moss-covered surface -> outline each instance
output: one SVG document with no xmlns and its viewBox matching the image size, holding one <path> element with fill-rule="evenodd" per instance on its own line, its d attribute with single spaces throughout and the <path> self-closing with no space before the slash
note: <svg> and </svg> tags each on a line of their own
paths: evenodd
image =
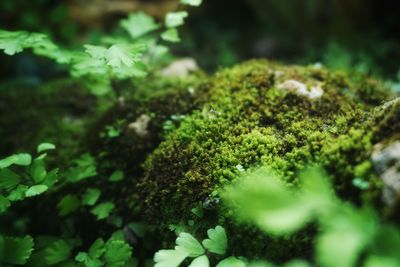
<svg viewBox="0 0 400 267">
<path fill-rule="evenodd" d="M 159 125 L 177 110 L 176 115 L 185 115 L 178 126 L 164 133 L 164 139 L 144 161 L 144 173 L 137 184 L 124 189 L 124 199 L 121 205 L 139 201 L 147 222 L 156 223 L 164 230 L 170 224 L 187 224 L 188 220 L 201 221 L 200 225 L 207 227 L 220 223 L 233 232 L 231 241 L 233 253 L 248 256 L 268 255 L 273 259 L 277 260 L 298 255 L 309 255 L 308 247 L 298 245 L 307 240 L 306 235 L 299 235 L 286 240 L 266 239 L 250 227 L 235 225 L 230 219 L 230 215 L 219 202 L 218 191 L 235 179 L 241 171 L 261 165 L 269 167 L 282 177 L 288 186 L 297 186 L 296 173 L 308 164 L 317 162 L 323 165 L 332 177 L 338 194 L 343 197 L 360 203 L 362 198 L 375 201 L 380 198 L 380 178 L 374 173 L 370 159 L 374 144 L 384 139 L 392 139 L 393 135 L 383 137 L 378 134 L 384 125 L 376 124 L 377 106 L 391 98 L 385 91 L 382 84 L 374 80 L 349 77 L 342 73 L 329 71 L 315 66 L 304 67 L 286 66 L 264 61 L 251 61 L 230 69 L 222 70 L 196 87 L 195 96 L 201 99 L 198 104 L 181 112 L 185 105 L 176 105 L 174 95 L 169 95 L 165 100 L 168 106 L 176 106 L 167 112 L 162 108 L 153 110 Z M 300 82 L 310 90 L 324 91 L 320 97 L 297 93 L 288 82 Z M 352 185 L 353 178 L 360 178 L 370 182 L 370 189 L 364 192 Z M 200 205 L 206 207 L 206 216 L 200 220 L 190 211 Z M 380 116 L 386 117 L 394 129 L 398 129 L 399 119 L 384 111 Z M 114 152 L 124 161 L 137 156 L 132 150 L 123 155 L 118 149 Z M 159 136 L 161 127 L 151 130 Z M 185 101 L 180 94 L 176 96 Z M 132 147 L 139 143 L 135 141 Z"/>
<path fill-rule="evenodd" d="M 156 225 L 155 238 L 146 237 L 143 243 L 135 243 L 136 253 L 144 258 L 150 257 L 159 244 L 169 248 L 175 237 L 168 228 L 171 224 L 184 225 L 196 235 L 217 224 L 223 225 L 228 231 L 231 254 L 254 258 L 267 256 L 270 260 L 281 261 L 295 257 L 306 257 L 312 254 L 310 243 L 315 230 L 311 227 L 294 236 L 283 238 L 266 237 L 252 226 L 236 223 L 219 198 L 219 191 L 238 177 L 241 172 L 260 166 L 266 166 L 279 175 L 289 187 L 297 187 L 297 173 L 310 163 L 322 164 L 332 178 L 337 194 L 356 203 L 368 201 L 380 206 L 382 181 L 374 171 L 371 155 L 378 143 L 385 146 L 399 139 L 400 115 L 400 101 L 387 93 L 380 82 L 364 77 L 350 77 L 343 73 L 330 71 L 317 66 L 284 66 L 277 63 L 264 61 L 251 61 L 229 69 L 223 69 L 210 78 L 198 73 L 182 79 L 160 78 L 150 79 L 145 88 L 123 87 L 122 96 L 102 118 L 93 124 L 99 114 L 97 103 L 70 82 L 62 81 L 46 86 L 41 94 L 28 103 L 14 104 L 18 93 L 7 92 L 6 110 L 18 110 L 22 107 L 37 107 L 23 115 L 12 114 L 0 117 L 8 127 L 0 129 L 0 136 L 12 136 L 8 129 L 19 129 L 18 122 L 28 123 L 27 128 L 36 130 L 21 145 L 11 140 L 3 144 L 11 144 L 8 150 L 20 150 L 24 144 L 47 141 L 61 145 L 56 159 L 67 160 L 82 152 L 90 152 L 97 161 L 97 177 L 61 189 L 79 195 L 89 186 L 101 189 L 102 199 L 113 201 L 116 205 L 115 216 L 120 216 L 123 225 L 133 221 Z M 94 240 L 98 234 L 111 232 L 108 226 L 100 225 L 93 216 L 79 217 L 78 233 L 86 240 Z M 125 180 L 118 183 L 108 183 L 108 177 L 116 170 L 124 171 Z M 369 189 L 363 191 L 352 184 L 355 177 L 369 182 Z M 42 218 L 36 215 L 31 224 L 42 224 Z M 202 217 L 191 210 L 200 207 L 203 212 Z M 69 118 L 74 118 L 81 124 L 73 124 Z M 58 213 L 54 206 L 48 213 Z M 58 135 L 63 130 L 67 135 Z M 149 245 L 150 239 L 157 242 Z M 62 89 L 53 91 L 54 86 Z M 43 113 L 54 115 L 47 117 Z"/>
</svg>

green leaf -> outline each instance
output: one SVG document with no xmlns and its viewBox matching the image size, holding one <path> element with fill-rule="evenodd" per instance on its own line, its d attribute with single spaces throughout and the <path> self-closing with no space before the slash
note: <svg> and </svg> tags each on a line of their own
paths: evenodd
<svg viewBox="0 0 400 267">
<path fill-rule="evenodd" d="M 330 206 L 335 205 L 336 198 L 333 192 L 332 187 L 328 180 L 328 176 L 321 167 L 308 167 L 305 171 L 301 172 L 299 178 L 301 182 L 302 189 L 304 201 L 308 203 L 308 205 L 313 206 L 314 209 L 319 210 L 323 212 L 330 210 Z"/>
<path fill-rule="evenodd" d="M 106 266 L 111 267 L 123 267 L 127 261 L 131 258 L 132 250 L 132 249 L 128 244 L 123 241 L 119 240 L 110 240 L 106 242 L 105 248 L 104 259 L 106 263 Z"/>
<path fill-rule="evenodd" d="M 116 68 L 127 67 L 131 67 L 140 60 L 146 47 L 142 44 L 134 45 L 117 44 L 111 46 L 108 50 L 106 56 L 107 61 L 107 65 Z"/>
<path fill-rule="evenodd" d="M 283 267 L 312 267 L 312 265 L 306 261 L 302 260 L 291 260 L 291 261 L 284 264 Z"/>
<path fill-rule="evenodd" d="M 116 171 L 114 171 L 111 176 L 110 175 L 109 181 L 113 182 L 117 182 L 123 180 L 124 178 L 124 173 L 122 171 L 118 170 Z"/>
<path fill-rule="evenodd" d="M 180 26 L 184 24 L 184 20 L 188 15 L 189 14 L 185 11 L 180 11 L 178 12 L 173 12 L 167 13 L 165 20 L 166 27 L 169 28 L 174 28 Z"/>
<path fill-rule="evenodd" d="M 186 5 L 195 6 L 200 6 L 202 4 L 202 0 L 180 0 L 181 3 Z"/>
<path fill-rule="evenodd" d="M 22 31 L 14 31 L 16 32 L 6 31 L 0 30 L 0 49 L 4 50 L 4 53 L 8 55 L 14 55 L 23 51 L 24 48 L 28 48 L 29 47 L 30 35 L 29 33 Z M 37 35 L 33 34 L 32 37 L 36 39 L 38 39 L 35 37 L 41 36 L 45 36 L 43 35 Z"/>
<path fill-rule="evenodd" d="M 94 259 L 87 254 L 88 253 L 83 252 L 79 252 L 75 258 L 76 261 L 79 262 L 84 263 L 82 264 L 86 267 L 101 267 L 104 265 L 102 261 L 98 259 Z"/>
<path fill-rule="evenodd" d="M 96 216 L 98 220 L 101 220 L 107 218 L 114 209 L 115 208 L 115 204 L 111 202 L 105 202 L 100 204 L 99 204 L 92 209 L 91 212 L 92 214 Z"/>
<path fill-rule="evenodd" d="M 120 131 L 116 128 L 112 126 L 106 126 L 107 134 L 108 137 L 110 138 L 114 138 L 119 136 L 120 135 Z"/>
<path fill-rule="evenodd" d="M 142 12 L 138 12 L 136 13 L 131 13 L 128 17 L 127 19 L 121 21 L 121 25 L 123 29 L 124 29 L 129 33 L 131 37 L 135 39 L 148 33 L 158 29 L 160 27 L 159 26 L 152 17 Z"/>
<path fill-rule="evenodd" d="M 181 232 L 176 240 L 176 242 L 177 246 L 182 248 L 183 249 L 187 252 L 189 257 L 197 257 L 205 253 L 205 251 L 201 244 L 191 235 L 192 234 Z"/>
<path fill-rule="evenodd" d="M 47 57 L 52 58 L 53 55 L 48 52 L 56 50 L 59 48 L 45 35 L 40 33 L 30 33 L 22 31 L 15 31 L 15 32 L 0 30 L 0 48 L 5 53 L 9 55 L 14 55 L 21 52 L 27 48 L 32 48 L 34 52 Z"/>
<path fill-rule="evenodd" d="M 207 232 L 209 238 L 204 240 L 203 240 L 202 244 L 208 251 L 213 253 L 222 255 L 226 253 L 227 247 L 227 238 L 226 233 L 224 228 L 220 226 L 218 226 L 214 228 L 216 229 L 209 229 Z"/>
<path fill-rule="evenodd" d="M 35 159 L 33 162 L 33 163 L 30 168 L 30 174 L 33 180 L 36 184 L 40 183 L 44 180 L 47 175 L 47 170 L 46 172 L 45 164 L 43 159 Z"/>
<path fill-rule="evenodd" d="M 246 267 L 246 264 L 242 261 L 238 259 L 237 258 L 232 256 L 232 257 L 227 258 L 223 260 L 216 265 L 216 267 Z"/>
<path fill-rule="evenodd" d="M 200 256 L 194 259 L 188 267 L 209 267 L 210 265 L 208 258 L 206 255 L 201 255 L 203 256 Z"/>
<path fill-rule="evenodd" d="M 42 153 L 42 152 L 50 150 L 53 150 L 57 147 L 54 144 L 50 143 L 42 143 L 37 147 L 37 151 L 38 153 Z"/>
<path fill-rule="evenodd" d="M 71 195 L 70 194 L 65 196 L 59 201 L 59 202 L 57 206 L 59 211 L 59 215 L 62 216 L 68 215 L 69 214 L 75 211 L 79 208 L 80 204 L 79 198 L 75 197 L 77 196 Z"/>
<path fill-rule="evenodd" d="M 46 185 L 35 185 L 30 187 L 29 187 L 25 194 L 26 197 L 30 197 L 35 196 L 41 194 L 49 189 L 48 188 Z"/>
<path fill-rule="evenodd" d="M 188 252 L 184 249 L 180 247 L 177 248 L 173 250 L 161 250 L 154 254 L 154 260 L 155 264 L 154 267 L 179 267 L 179 266 L 188 255 Z"/>
<path fill-rule="evenodd" d="M 14 54 L 22 52 L 24 47 L 23 39 L 27 37 L 27 33 L 23 32 L 10 32 L 1 30 L 0 33 L 0 49 L 4 50 L 4 53 L 8 55 L 14 55 Z"/>
<path fill-rule="evenodd" d="M 371 250 L 371 253 L 388 258 L 396 258 L 399 262 L 400 266 L 400 255 L 399 251 L 400 245 L 400 230 L 394 226 L 385 224 L 380 226 L 379 230 L 374 239 Z"/>
<path fill-rule="evenodd" d="M 0 169 L 0 189 L 4 189 L 8 191 L 11 190 L 19 184 L 20 180 L 20 176 L 11 170 L 6 168 L 4 169 Z"/>
<path fill-rule="evenodd" d="M 5 264 L 9 264 L 22 265 L 26 264 L 32 253 L 34 244 L 32 237 L 26 236 L 23 238 L 16 238 L 0 236 L 0 244 L 4 244 L 0 247 L 3 247 L 3 251 L 0 251 L 0 261 L 0 265 Z"/>
<path fill-rule="evenodd" d="M 17 201 L 21 200 L 25 198 L 26 192 L 28 190 L 28 186 L 24 185 L 18 185 L 14 190 L 10 192 L 10 193 L 7 197 L 8 200 L 13 201 Z"/>
<path fill-rule="evenodd" d="M 94 260 L 85 252 L 79 252 L 75 257 L 75 261 L 79 262 L 83 264 L 83 266 L 88 267 L 99 267 L 103 265 L 104 264 L 100 261 L 99 260 L 99 265 L 97 265 L 93 262 Z"/>
<path fill-rule="evenodd" d="M 228 187 L 222 195 L 223 199 L 238 212 L 238 216 L 244 220 L 253 222 L 265 231 L 271 234 L 289 234 L 301 228 L 312 218 L 313 212 L 312 208 L 308 202 L 303 201 L 294 195 L 278 178 L 271 174 L 268 170 L 263 168 L 249 173 L 242 174 L 238 184 Z"/>
<path fill-rule="evenodd" d="M 55 264 L 60 263 L 69 259 L 71 253 L 71 249 L 73 249 L 63 240 L 60 240 L 56 241 L 47 248 L 45 250 L 45 257 L 47 264 L 51 265 Z"/>
<path fill-rule="evenodd" d="M 11 204 L 10 201 L 6 198 L 4 196 L 0 195 L 0 214 L 6 211 Z"/>
<path fill-rule="evenodd" d="M 10 167 L 8 166 L 14 165 L 27 166 L 31 164 L 32 159 L 31 155 L 24 153 L 20 153 L 22 154 L 18 154 L 12 155 L 4 159 L 0 160 L 0 169 Z"/>
<path fill-rule="evenodd" d="M 89 250 L 88 254 L 91 255 L 89 256 L 95 259 L 99 258 L 103 255 L 105 251 L 105 246 L 104 248 L 105 243 L 102 238 L 98 238 L 92 245 L 89 249 Z"/>
<path fill-rule="evenodd" d="M 94 176 L 97 175 L 96 169 L 95 162 L 92 156 L 88 154 L 84 154 L 78 159 L 74 162 L 78 165 L 76 167 L 72 167 L 68 170 L 67 175 L 67 181 L 70 182 L 74 183 Z"/>
<path fill-rule="evenodd" d="M 376 217 L 371 211 L 367 210 L 358 211 L 351 207 L 343 205 L 342 209 L 342 213 L 337 213 L 325 219 L 321 220 L 322 226 L 321 233 L 317 238 L 316 243 L 317 261 L 320 266 L 333 267 L 337 266 L 346 267 L 354 266 L 364 248 L 369 245 L 376 232 L 376 228 L 378 224 Z"/>
<path fill-rule="evenodd" d="M 88 188 L 82 198 L 82 204 L 92 206 L 96 203 L 101 194 L 101 191 L 97 189 L 89 188 Z"/>
<path fill-rule="evenodd" d="M 104 59 L 107 52 L 107 48 L 100 46 L 98 46 L 86 44 L 85 46 L 84 44 L 85 52 L 88 53 L 92 58 L 99 59 Z"/>
<path fill-rule="evenodd" d="M 48 186 L 49 188 L 51 187 L 57 182 L 59 169 L 57 168 L 56 168 L 47 173 L 47 174 L 42 183 L 44 185 Z"/>
<path fill-rule="evenodd" d="M 104 242 L 101 238 L 98 238 L 92 245 L 89 249 L 89 253 L 83 252 L 79 252 L 75 258 L 76 261 L 83 263 L 85 267 L 99 267 L 104 265 L 104 264 L 99 258 L 103 255 L 105 251 Z"/>
<path fill-rule="evenodd" d="M 176 28 L 170 28 L 161 34 L 161 38 L 166 41 L 175 43 L 180 42 L 180 40 L 178 32 Z"/>
<path fill-rule="evenodd" d="M 387 257 L 374 255 L 370 255 L 367 259 L 363 266 L 364 267 L 396 267 L 400 266 L 400 261 L 394 258 Z"/>
</svg>

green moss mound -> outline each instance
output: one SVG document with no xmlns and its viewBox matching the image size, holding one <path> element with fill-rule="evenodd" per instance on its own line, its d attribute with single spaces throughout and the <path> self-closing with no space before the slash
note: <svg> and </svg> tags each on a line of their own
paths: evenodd
<svg viewBox="0 0 400 267">
<path fill-rule="evenodd" d="M 389 112 L 379 112 L 377 107 L 391 97 L 380 82 L 362 77 L 350 77 L 343 73 L 329 71 L 317 66 L 302 67 L 296 66 L 285 66 L 265 61 L 251 61 L 229 69 L 223 70 L 196 87 L 195 91 L 202 103 L 185 115 L 178 126 L 165 134 L 163 140 L 144 162 L 144 174 L 130 192 L 141 201 L 141 208 L 148 221 L 166 226 L 170 224 L 186 224 L 192 220 L 211 225 L 222 223 L 232 230 L 235 240 L 231 240 L 234 252 L 253 256 L 267 255 L 278 260 L 289 256 L 309 254 L 308 248 L 295 245 L 308 239 L 301 235 L 285 240 L 267 240 L 250 227 L 238 226 L 229 219 L 230 215 L 219 202 L 218 193 L 225 185 L 236 179 L 241 172 L 257 166 L 266 166 L 281 176 L 288 186 L 297 186 L 296 174 L 308 164 L 318 163 L 324 166 L 332 177 L 338 194 L 345 198 L 358 202 L 363 198 L 373 201 L 379 200 L 381 183 L 379 177 L 374 173 L 370 158 L 375 143 L 392 138 L 393 133 L 384 137 L 377 134 L 385 127 L 376 123 L 377 116 L 391 117 L 390 125 L 399 125 L 399 119 Z M 370 183 L 370 189 L 364 192 L 352 185 L 353 178 L 362 178 Z M 192 209 L 200 206 L 205 207 L 206 214 L 202 220 L 192 213 Z"/>
</svg>

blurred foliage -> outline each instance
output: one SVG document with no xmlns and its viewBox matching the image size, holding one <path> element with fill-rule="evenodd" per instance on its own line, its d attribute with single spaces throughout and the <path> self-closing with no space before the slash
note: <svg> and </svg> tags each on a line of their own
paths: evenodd
<svg viewBox="0 0 400 267">
<path fill-rule="evenodd" d="M 173 49 L 176 55 L 185 56 L 189 55 L 196 58 L 204 69 L 212 71 L 221 66 L 230 66 L 245 59 L 264 57 L 291 63 L 321 63 L 331 68 L 345 70 L 354 70 L 388 79 L 395 80 L 399 69 L 398 63 L 400 56 L 399 43 L 400 35 L 397 29 L 400 22 L 398 12 L 400 4 L 390 0 L 375 1 L 371 0 L 306 0 L 302 1 L 290 0 L 240 0 L 236 1 L 224 0 L 215 1 L 206 0 L 200 10 L 196 10 L 188 22 L 183 35 L 185 41 Z M 78 45 L 84 40 L 89 43 L 93 39 L 101 39 L 105 32 L 112 32 L 120 18 L 133 11 L 142 10 L 154 16 L 160 21 L 167 12 L 176 9 L 178 0 L 156 0 L 152 1 L 134 0 L 115 1 L 103 0 L 80 1 L 76 0 L 63 1 L 41 0 L 26 1 L 22 0 L 3 0 L 0 4 L 0 27 L 9 30 L 22 30 L 43 32 L 66 45 Z M 7 77 L 16 73 L 8 69 L 0 69 L 0 77 Z M 33 62 L 25 57 L 19 65 L 37 64 L 37 60 Z"/>
<path fill-rule="evenodd" d="M 315 167 L 309 168 L 300 173 L 300 188 L 291 188 L 278 177 L 265 168 L 243 174 L 238 183 L 227 187 L 223 197 L 228 205 L 236 211 L 234 213 L 239 220 L 251 222 L 270 235 L 289 237 L 312 222 L 316 222 L 318 231 L 315 237 L 314 248 L 314 260 L 317 266 L 326 267 L 334 267 L 338 266 L 345 267 L 361 266 L 370 267 L 392 267 L 400 265 L 400 258 L 398 253 L 400 245 L 400 232 L 397 227 L 386 222 L 380 222 L 376 212 L 367 204 L 360 208 L 350 203 L 344 202 L 336 197 L 329 178 L 321 168 Z"/>
</svg>

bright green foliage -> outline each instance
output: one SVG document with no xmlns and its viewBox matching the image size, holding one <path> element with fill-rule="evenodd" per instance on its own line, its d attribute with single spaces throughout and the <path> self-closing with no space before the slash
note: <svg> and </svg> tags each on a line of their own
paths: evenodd
<svg viewBox="0 0 400 267">
<path fill-rule="evenodd" d="M 104 249 L 105 242 L 101 239 L 97 239 L 92 245 L 89 249 L 88 253 L 84 252 L 80 252 L 76 255 L 75 260 L 84 264 L 85 267 L 98 267 L 103 266 L 103 263 L 101 259 L 100 261 L 100 257 L 104 254 L 105 248 Z"/>
<path fill-rule="evenodd" d="M 20 176 L 11 170 L 9 169 L 0 169 L 0 187 L 1 189 L 10 190 L 12 189 L 19 184 L 20 180 Z"/>
<path fill-rule="evenodd" d="M 154 18 L 153 18 L 142 12 L 137 12 L 139 13 L 133 13 L 128 16 L 128 18 L 121 21 L 121 25 L 130 35 L 133 39 L 140 37 L 150 32 L 157 30 L 160 26 L 155 22 Z"/>
<path fill-rule="evenodd" d="M 110 138 L 114 138 L 119 136 L 120 135 L 120 131 L 116 128 L 112 126 L 107 126 L 106 128 L 107 132 L 107 136 Z"/>
<path fill-rule="evenodd" d="M 188 233 L 180 233 L 176 241 L 177 246 L 181 248 L 187 252 L 189 258 L 190 257 L 197 257 L 203 254 L 205 251 L 201 244 L 190 234 Z"/>
<path fill-rule="evenodd" d="M 175 43 L 180 41 L 179 34 L 178 35 L 178 30 L 175 28 L 171 28 L 162 33 L 161 38 L 166 41 L 171 42 L 175 42 Z"/>
<path fill-rule="evenodd" d="M 48 171 L 47 170 L 45 163 L 46 154 L 41 154 L 32 161 L 32 155 L 25 153 L 11 155 L 4 159 L 0 160 L 0 212 L 5 212 L 12 202 L 23 200 L 24 198 L 31 197 L 42 194 L 55 184 L 58 178 L 58 168 Z M 41 152 L 47 149 L 43 145 L 39 145 L 37 150 Z M 47 142 L 46 147 L 55 146 Z"/>
<path fill-rule="evenodd" d="M 105 245 L 105 249 L 104 258 L 106 265 L 110 267 L 123 267 L 128 260 L 130 259 L 132 251 L 132 248 L 123 241 L 119 240 L 109 240 Z"/>
<path fill-rule="evenodd" d="M 96 164 L 92 156 L 88 154 L 84 154 L 79 158 L 75 161 L 75 166 L 72 167 L 68 169 L 66 176 L 67 181 L 70 182 L 75 183 L 88 178 L 93 177 L 97 175 L 96 168 Z"/>
<path fill-rule="evenodd" d="M 225 259 L 218 263 L 216 267 L 246 267 L 246 264 L 241 260 L 237 258 L 232 256 Z"/>
<path fill-rule="evenodd" d="M 161 250 L 157 252 L 154 256 L 154 260 L 155 264 L 154 267 L 178 267 L 188 255 L 187 251 L 182 248 L 183 247 L 178 247 L 177 249 L 171 250 Z"/>
<path fill-rule="evenodd" d="M 39 145 L 37 149 L 37 152 L 40 153 L 41 153 L 48 150 L 52 150 L 56 148 L 56 146 L 54 144 L 50 143 L 43 143 Z"/>
<path fill-rule="evenodd" d="M 358 211 L 351 207 L 343 206 L 341 212 L 332 214 L 332 218 L 325 218 L 321 219 L 321 234 L 317 237 L 316 244 L 317 262 L 319 262 L 321 266 L 331 267 L 338 266 L 348 267 L 355 266 L 359 256 L 368 245 L 372 242 L 378 226 L 378 223 L 374 214 L 369 210 L 364 210 Z"/>
<path fill-rule="evenodd" d="M 158 45 L 156 37 L 149 35 L 160 27 L 153 18 L 142 12 L 139 12 L 131 14 L 120 23 L 121 28 L 125 30 L 128 36 L 120 38 L 106 38 L 102 45 L 92 45 L 88 44 L 84 45 L 85 50 L 70 51 L 62 49 L 52 42 L 45 34 L 20 32 L 0 31 L 0 50 L 4 50 L 5 54 L 12 55 L 21 52 L 25 49 L 31 48 L 35 54 L 49 58 L 61 64 L 65 64 L 69 67 L 71 75 L 82 80 L 82 81 L 92 93 L 99 96 L 110 93 L 113 89 L 116 94 L 118 89 L 113 86 L 113 81 L 120 80 L 124 80 L 135 77 L 142 78 L 147 75 L 147 67 L 153 63 L 148 60 L 158 61 L 158 56 L 162 57 L 164 53 L 159 53 L 162 49 L 165 53 L 165 47 Z M 167 13 L 165 20 L 165 26 L 169 29 L 160 35 L 162 39 L 169 42 L 179 42 L 179 37 L 176 28 L 184 24 L 184 20 L 189 14 L 185 11 Z M 195 6 L 199 6 L 202 1 L 185 1 L 184 4 Z M 157 52 L 157 48 L 163 48 Z"/>
<path fill-rule="evenodd" d="M 366 253 L 371 253 L 372 263 L 368 261 L 364 264 L 376 264 L 373 262 L 383 256 L 388 262 L 400 264 L 400 256 L 383 251 L 371 250 L 372 247 L 389 247 L 393 245 L 398 249 L 400 233 L 392 228 L 385 226 L 381 227 L 374 212 L 367 208 L 358 209 L 350 204 L 338 201 L 334 196 L 331 188 L 327 182 L 327 177 L 319 169 L 309 169 L 301 174 L 301 188 L 293 191 L 281 182 L 268 182 L 280 180 L 271 175 L 269 171 L 259 170 L 256 180 L 253 173 L 245 174 L 239 183 L 229 188 L 223 196 L 229 205 L 238 210 L 241 218 L 255 223 L 262 229 L 271 234 L 290 233 L 304 226 L 304 221 L 317 220 L 320 226 L 315 245 L 316 257 L 315 259 L 319 266 L 326 267 L 342 266 L 347 267 L 357 266 L 360 256 Z M 387 229 L 392 229 L 393 235 L 384 237 L 381 232 Z M 286 195 L 284 199 L 278 197 L 277 192 Z M 276 220 L 271 220 L 270 217 L 282 217 Z M 289 214 L 286 210 L 291 210 L 295 215 Z M 253 207 L 249 212 L 250 202 Z M 288 224 L 285 220 L 293 222 Z M 296 217 L 305 218 L 300 220 Z"/>
<path fill-rule="evenodd" d="M 99 267 L 103 266 L 112 267 L 124 267 L 127 262 L 131 259 L 132 249 L 128 244 L 121 240 L 111 238 L 105 243 L 102 239 L 98 239 L 93 243 L 88 252 L 80 252 L 76 255 L 75 260 L 82 263 L 86 267 Z"/>
<path fill-rule="evenodd" d="M 181 3 L 186 5 L 195 6 L 200 6 L 202 2 L 202 0 L 180 0 Z"/>
<path fill-rule="evenodd" d="M 51 46 L 52 44 L 48 39 L 46 35 L 37 33 L 30 33 L 22 31 L 12 32 L 5 31 L 0 29 L 0 49 L 4 50 L 4 54 L 5 53 L 9 55 L 13 55 L 21 52 L 27 48 L 41 48 Z"/>
<path fill-rule="evenodd" d="M 26 263 L 30 256 L 33 250 L 34 244 L 33 240 L 30 236 L 26 236 L 23 238 L 16 238 L 1 236 L 0 234 L 0 265 L 2 266 L 7 264 L 16 265 L 22 265 Z"/>
<path fill-rule="evenodd" d="M 82 197 L 82 204 L 92 206 L 96 203 L 99 198 L 101 194 L 101 191 L 97 189 L 92 188 L 88 188 Z"/>
<path fill-rule="evenodd" d="M 284 233 L 291 233 L 304 226 L 305 223 L 310 220 L 310 215 L 312 212 L 309 205 L 303 204 L 299 199 L 294 197 L 292 192 L 288 191 L 283 184 L 272 175 L 267 175 L 265 171 L 258 171 L 247 175 L 249 176 L 242 179 L 241 187 L 241 191 L 237 191 L 235 187 L 225 193 L 224 197 L 239 206 L 239 211 L 243 211 L 242 216 L 256 222 L 258 226 L 268 232 L 277 234 Z"/>
<path fill-rule="evenodd" d="M 45 257 L 47 264 L 51 265 L 55 264 L 60 263 L 69 259 L 71 253 L 71 249 L 70 245 L 63 240 L 60 240 L 56 241 L 50 246 L 45 250 Z"/>
<path fill-rule="evenodd" d="M 105 202 L 99 204 L 92 209 L 91 208 L 91 213 L 96 216 L 98 220 L 101 220 L 107 218 L 114 209 L 115 208 L 115 204 L 111 202 Z"/>
<path fill-rule="evenodd" d="M 201 255 L 203 256 L 200 256 L 194 259 L 188 267 L 209 267 L 210 265 L 208 257 L 205 255 Z"/>
<path fill-rule="evenodd" d="M 218 226 L 214 228 L 216 229 L 210 229 L 207 231 L 208 239 L 203 240 L 202 245 L 209 251 L 213 253 L 222 255 L 226 253 L 227 247 L 227 238 L 226 233 L 224 228 L 220 226 Z"/>
<path fill-rule="evenodd" d="M 27 196 L 25 197 L 30 197 L 35 196 L 41 194 L 46 191 L 47 191 L 48 187 L 45 185 L 40 184 L 38 185 L 34 185 L 28 188 L 25 194 Z"/>
<path fill-rule="evenodd" d="M 31 155 L 24 153 L 20 154 L 16 154 L 8 157 L 4 159 L 0 160 L 0 169 L 6 168 L 10 166 L 16 164 L 14 165 L 26 166 L 31 164 L 32 159 Z"/>
<path fill-rule="evenodd" d="M 179 233 L 176 243 L 175 249 L 171 250 L 159 250 L 154 256 L 154 260 L 156 263 L 155 267 L 177 267 L 187 258 L 194 258 L 189 267 L 209 267 L 209 260 L 206 254 L 206 252 L 222 255 L 226 253 L 227 247 L 227 237 L 224 227 L 218 226 L 213 229 L 209 229 L 207 232 L 209 238 L 202 241 L 203 247 L 200 242 L 190 234 L 185 232 Z"/>
<path fill-rule="evenodd" d="M 32 164 L 30 169 L 30 173 L 32 177 L 32 178 L 36 183 L 40 183 L 44 180 L 47 175 L 47 172 L 45 166 L 44 160 L 39 158 L 40 159 L 35 159 Z"/>
<path fill-rule="evenodd" d="M 167 28 L 174 28 L 180 26 L 184 24 L 184 20 L 188 15 L 189 14 L 185 11 L 180 11 L 178 12 L 171 12 L 167 14 L 165 20 L 165 24 Z"/>
</svg>

